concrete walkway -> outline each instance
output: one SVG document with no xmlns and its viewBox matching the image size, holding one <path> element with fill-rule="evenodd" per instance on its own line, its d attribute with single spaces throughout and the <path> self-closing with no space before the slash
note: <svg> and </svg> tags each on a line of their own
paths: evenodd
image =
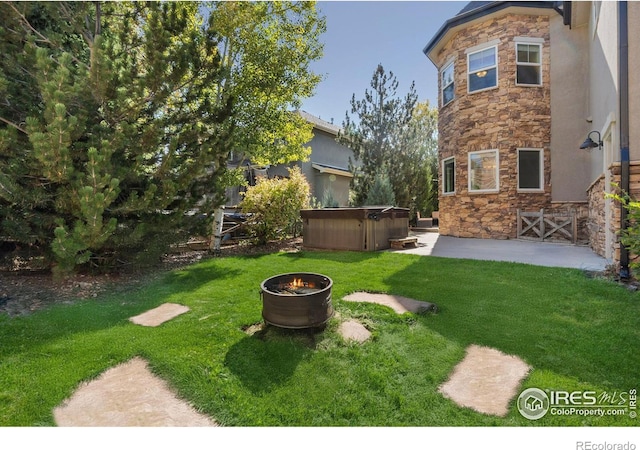
<svg viewBox="0 0 640 450">
<path fill-rule="evenodd" d="M 515 262 L 542 266 L 574 268 L 592 271 L 604 271 L 611 262 L 596 254 L 588 247 L 568 244 L 528 241 L 522 240 L 505 240 L 462 238 L 447 236 L 442 236 L 435 232 L 411 232 L 412 236 L 418 237 L 418 247 L 404 250 L 392 250 L 401 252 L 429 256 Z"/>
</svg>

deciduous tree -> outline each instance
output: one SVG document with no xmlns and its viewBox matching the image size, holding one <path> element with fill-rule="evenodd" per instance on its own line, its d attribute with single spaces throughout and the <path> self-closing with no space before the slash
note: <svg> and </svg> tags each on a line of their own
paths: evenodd
<svg viewBox="0 0 640 450">
<path fill-rule="evenodd" d="M 272 165 L 307 159 L 311 150 L 305 145 L 312 139 L 312 126 L 292 111 L 300 107 L 302 99 L 311 96 L 321 77 L 310 69 L 310 64 L 321 57 L 323 48 L 318 38 L 326 29 L 325 19 L 317 13 L 315 2 L 216 2 L 211 5 L 209 25 L 219 33 L 223 72 L 218 84 L 218 100 L 222 105 L 232 98 L 234 103 L 234 113 L 227 124 L 230 131 L 230 149 L 240 155 L 238 167 L 248 161 L 260 165 Z M 215 212 L 218 219 L 214 225 L 213 251 L 219 251 L 221 239 L 223 206 Z M 231 184 L 240 182 L 238 177 L 228 177 Z"/>
</svg>

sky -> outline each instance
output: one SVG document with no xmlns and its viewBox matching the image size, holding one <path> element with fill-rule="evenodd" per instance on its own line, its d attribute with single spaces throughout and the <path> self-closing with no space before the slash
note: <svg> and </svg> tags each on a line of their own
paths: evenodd
<svg viewBox="0 0 640 450">
<path fill-rule="evenodd" d="M 305 100 L 302 106 L 303 110 L 326 121 L 341 125 L 348 110 L 350 115 L 350 101 L 354 93 L 357 100 L 364 98 L 364 91 L 370 88 L 370 83 L 377 65 L 381 63 L 386 73 L 393 72 L 399 84 L 398 95 L 402 97 L 408 93 L 412 81 L 416 82 L 415 87 L 420 102 L 427 100 L 433 105 L 437 105 L 437 88 L 438 74 L 435 67 L 422 51 L 446 20 L 454 16 L 466 5 L 467 1 L 318 1 L 317 6 L 321 14 L 326 17 L 327 30 L 320 38 L 324 45 L 324 57 L 312 63 L 313 70 L 324 76 L 324 80 L 319 84 L 313 97 Z"/>
</svg>

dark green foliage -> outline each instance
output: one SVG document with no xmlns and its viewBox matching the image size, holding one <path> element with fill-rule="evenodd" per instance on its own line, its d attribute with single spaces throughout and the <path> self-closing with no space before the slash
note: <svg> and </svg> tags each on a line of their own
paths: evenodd
<svg viewBox="0 0 640 450">
<path fill-rule="evenodd" d="M 172 243 L 194 234 L 207 235 L 212 210 L 224 204 L 224 190 L 231 178 L 227 165 L 228 154 L 234 150 L 271 165 L 307 156 L 303 144 L 311 138 L 311 126 L 289 110 L 312 91 L 320 78 L 309 70 L 309 62 L 321 56 L 322 46 L 316 39 L 324 30 L 324 21 L 319 19 L 311 2 L 293 4 L 228 2 L 208 4 L 207 21 L 200 15 L 203 5 L 195 2 L 1 2 L 0 7 L 0 165 L 0 239 L 44 253 L 58 271 L 66 272 L 80 266 L 111 268 L 156 262 Z"/>
<path fill-rule="evenodd" d="M 232 101 L 220 104 L 213 88 L 220 77 L 220 64 L 214 31 L 202 26 L 197 3 L 184 2 L 152 3 L 4 3 L 0 4 L 0 44 L 3 56 L 0 66 L 0 92 L 5 100 L 0 103 L 0 238 L 39 249 L 55 262 L 56 270 L 67 271 L 86 264 L 108 267 L 155 262 L 171 243 L 205 227 L 197 214 L 187 214 L 196 207 L 207 212 L 224 199 L 220 179 L 226 168 L 228 149 L 226 121 L 231 112 Z"/>
<path fill-rule="evenodd" d="M 395 206 L 396 202 L 394 193 L 388 175 L 383 171 L 375 176 L 373 184 L 363 205 L 368 206 Z"/>
<path fill-rule="evenodd" d="M 352 119 L 347 112 L 343 126 L 343 131 L 338 139 L 353 150 L 355 160 L 352 165 L 354 172 L 352 184 L 356 206 L 362 205 L 366 198 L 374 182 L 375 177 L 384 166 L 393 167 L 397 150 L 401 147 L 402 130 L 408 126 L 411 120 L 412 112 L 417 100 L 417 96 L 413 82 L 410 88 L 409 92 L 404 99 L 397 96 L 398 82 L 392 72 L 386 73 L 382 65 L 378 65 L 371 80 L 371 90 L 365 90 L 364 100 L 357 100 L 353 94 L 351 101 L 351 112 L 356 118 Z"/>
<path fill-rule="evenodd" d="M 389 173 L 398 204 L 410 208 L 413 216 L 417 211 L 427 218 L 434 211 L 438 209 L 438 180 L 437 133 L 437 109 L 431 107 L 428 101 L 417 104 L 413 111 L 412 118 L 406 131 L 403 135 L 403 144 L 394 157 L 394 170 Z"/>
<path fill-rule="evenodd" d="M 321 207 L 326 208 L 334 208 L 339 206 L 338 202 L 335 198 L 333 192 L 331 188 L 328 188 L 324 191 L 323 196 L 321 202 Z"/>
<path fill-rule="evenodd" d="M 432 182 L 437 176 L 437 141 L 436 137 L 437 119 L 437 111 L 430 107 L 428 103 L 417 103 L 417 95 L 412 82 L 408 93 L 403 98 L 397 94 L 399 84 L 392 71 L 387 73 L 379 64 L 371 80 L 371 90 L 365 90 L 364 100 L 356 100 L 354 93 L 351 102 L 351 113 L 354 118 L 347 114 L 343 126 L 344 132 L 339 136 L 339 141 L 353 149 L 355 159 L 350 166 L 353 171 L 352 188 L 354 192 L 354 202 L 356 206 L 364 204 L 378 174 L 383 170 L 387 170 L 397 206 L 410 208 L 413 214 L 418 211 L 428 215 L 437 208 L 437 182 Z"/>
</svg>

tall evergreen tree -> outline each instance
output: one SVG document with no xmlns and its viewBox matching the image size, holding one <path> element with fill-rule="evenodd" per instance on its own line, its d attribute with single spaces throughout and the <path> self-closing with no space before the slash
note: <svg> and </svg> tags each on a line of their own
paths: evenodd
<svg viewBox="0 0 640 450">
<path fill-rule="evenodd" d="M 371 206 L 396 206 L 396 201 L 392 186 L 390 182 L 389 177 L 385 168 L 382 168 L 379 173 L 375 175 L 373 183 L 371 188 L 367 195 L 364 205 Z"/>
<path fill-rule="evenodd" d="M 222 193 L 217 178 L 223 170 L 219 158 L 227 153 L 224 123 L 230 112 L 231 102 L 221 105 L 215 98 L 220 66 L 215 32 L 202 24 L 197 4 L 188 2 L 147 3 L 5 2 L 0 3 L 0 43 L 3 55 L 11 55 L 0 62 L 0 122 L 0 220 L 2 238 L 44 249 L 63 272 L 85 263 L 138 262 L 146 258 L 154 259 L 196 222 L 186 213 L 207 197 L 211 203 L 220 202 Z"/>
<path fill-rule="evenodd" d="M 352 187 L 356 204 L 362 205 L 372 187 L 375 177 L 383 167 L 389 167 L 389 172 L 393 174 L 403 143 L 403 134 L 407 132 L 417 100 L 414 83 L 410 87 L 409 91 L 402 99 L 397 93 L 399 84 L 393 72 L 386 73 L 382 65 L 378 65 L 370 82 L 371 90 L 365 90 L 364 99 L 357 101 L 354 93 L 351 100 L 351 117 L 347 111 L 343 126 L 343 130 L 338 139 L 353 150 L 355 160 L 351 165 L 354 172 Z M 409 206 L 400 203 L 399 206 Z M 396 188 L 394 183 L 394 193 Z"/>
<path fill-rule="evenodd" d="M 396 149 L 394 159 L 395 163 L 394 170 L 390 172 L 390 178 L 398 204 L 411 209 L 412 214 L 418 212 L 426 216 L 438 208 L 437 157 L 437 109 L 430 106 L 429 101 L 416 103 L 410 122 L 401 137 L 401 145 Z"/>
</svg>

